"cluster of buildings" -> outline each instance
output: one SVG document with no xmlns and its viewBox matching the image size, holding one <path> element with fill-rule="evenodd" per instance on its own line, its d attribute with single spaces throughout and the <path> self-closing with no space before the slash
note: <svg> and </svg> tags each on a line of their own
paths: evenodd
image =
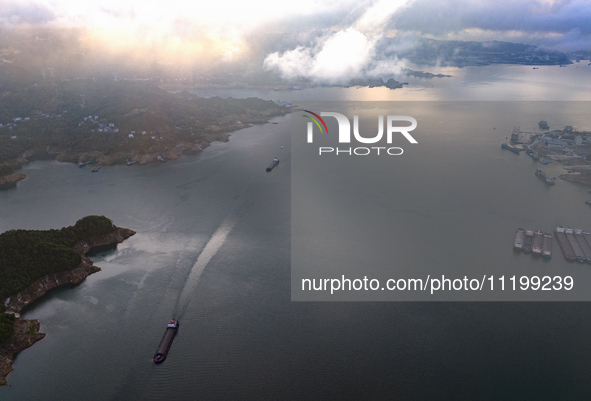
<svg viewBox="0 0 591 401">
<path fill-rule="evenodd" d="M 512 144 L 523 144 L 524 148 L 533 150 L 536 148 L 548 154 L 586 157 L 589 152 L 589 145 L 591 145 L 591 131 L 575 131 L 572 126 L 567 126 L 561 130 L 554 130 L 542 133 L 520 131 L 520 127 L 514 127 L 511 137 Z M 540 121 L 539 125 L 541 129 L 550 129 L 546 121 Z"/>
<path fill-rule="evenodd" d="M 292 106 L 292 104 L 285 101 L 278 100 L 273 102 L 283 107 L 291 108 Z"/>
</svg>

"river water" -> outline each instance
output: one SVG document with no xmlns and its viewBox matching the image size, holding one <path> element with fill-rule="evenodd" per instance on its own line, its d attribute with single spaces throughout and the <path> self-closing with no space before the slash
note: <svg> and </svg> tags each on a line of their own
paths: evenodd
<svg viewBox="0 0 591 401">
<path fill-rule="evenodd" d="M 113 249 L 92 257 L 102 270 L 75 287 L 56 289 L 24 311 L 24 317 L 39 319 L 47 337 L 18 355 L 6 388 L 0 388 L 1 400 L 239 399 L 584 399 L 590 393 L 591 353 L 587 334 L 591 331 L 591 311 L 587 303 L 413 303 L 398 302 L 332 303 L 290 302 L 290 262 L 291 199 L 290 116 L 273 118 L 272 123 L 234 132 L 228 143 L 215 143 L 204 151 L 162 164 L 106 167 L 92 175 L 90 169 L 53 161 L 36 161 L 21 169 L 29 178 L 18 183 L 17 188 L 0 192 L 0 231 L 16 228 L 43 229 L 63 227 L 88 214 L 106 215 L 119 226 L 133 229 L 138 233 Z M 591 100 L 587 62 L 561 68 L 512 66 L 453 69 L 454 78 L 410 81 L 404 90 L 324 88 L 285 92 L 200 90 L 197 94 L 304 101 L 311 100 Z M 560 181 L 553 190 L 561 189 L 569 215 L 580 216 L 580 226 L 591 228 L 591 220 L 581 205 L 586 194 L 577 187 Z M 168 320 L 174 316 L 182 322 L 166 362 L 156 366 L 151 360 Z M 507 159 L 504 174 L 522 174 L 529 158 L 502 151 L 494 148 L 495 158 Z M 466 143 L 468 153 L 489 152 L 490 137 Z M 517 200 L 535 204 L 528 191 L 516 192 Z M 282 161 L 270 174 L 263 169 L 276 156 Z M 474 167 L 482 168 L 478 156 L 469 158 Z M 562 257 L 555 243 L 553 261 Z M 583 119 L 570 124 L 590 128 Z M 557 190 L 550 202 L 560 201 Z M 496 172 L 482 169 L 484 175 Z"/>
</svg>

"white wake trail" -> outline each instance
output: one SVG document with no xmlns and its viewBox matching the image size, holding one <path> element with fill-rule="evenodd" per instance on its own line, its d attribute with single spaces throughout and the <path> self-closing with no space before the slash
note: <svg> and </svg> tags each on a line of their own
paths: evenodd
<svg viewBox="0 0 591 401">
<path fill-rule="evenodd" d="M 192 267 L 188 278 L 178 299 L 174 314 L 179 320 L 184 314 L 199 282 L 201 274 L 202 274 L 206 266 L 224 243 L 228 235 L 232 230 L 235 224 L 235 219 L 227 218 L 214 233 L 202 251 L 193 267 Z"/>
</svg>

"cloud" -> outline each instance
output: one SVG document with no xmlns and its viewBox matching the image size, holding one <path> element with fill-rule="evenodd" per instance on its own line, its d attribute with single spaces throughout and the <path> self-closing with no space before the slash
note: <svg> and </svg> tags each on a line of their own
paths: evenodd
<svg viewBox="0 0 591 401">
<path fill-rule="evenodd" d="M 31 2 L 20 2 L 0 1 L 0 21 L 2 21 L 14 24 L 19 24 L 23 23 L 34 24 L 45 23 L 54 19 L 55 19 L 55 14 L 50 9 L 43 5 Z"/>
<path fill-rule="evenodd" d="M 368 77 L 373 77 L 385 71 L 401 70 L 398 60 L 376 61 L 376 45 L 384 32 L 384 28 L 393 13 L 409 4 L 408 0 L 393 1 L 389 0 L 380 0 L 367 9 L 354 21 L 350 27 L 336 31 L 327 30 L 324 35 L 320 37 L 314 45 L 306 46 L 298 46 L 294 49 L 282 53 L 274 52 L 266 57 L 263 65 L 265 69 L 278 71 L 284 78 L 292 79 L 297 78 L 305 78 L 323 82 L 338 83 L 345 82 L 353 78 Z"/>
</svg>

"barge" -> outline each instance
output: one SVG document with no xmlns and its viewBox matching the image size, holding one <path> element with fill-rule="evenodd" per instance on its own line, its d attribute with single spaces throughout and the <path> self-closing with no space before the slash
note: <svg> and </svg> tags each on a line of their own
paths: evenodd
<svg viewBox="0 0 591 401">
<path fill-rule="evenodd" d="M 179 321 L 172 319 L 168 324 L 166 330 L 162 339 L 158 347 L 153 359 L 155 363 L 160 363 L 165 360 L 167 355 L 178 329 L 179 325 Z"/>
<path fill-rule="evenodd" d="M 587 262 L 591 263 L 591 248 L 583 236 L 583 230 L 579 228 L 575 228 L 574 233 L 575 231 L 575 237 L 579 244 L 582 250 L 586 257 Z"/>
<path fill-rule="evenodd" d="M 513 248 L 516 250 L 522 250 L 524 241 L 525 232 L 522 228 L 518 228 L 516 231 L 515 239 Z"/>
<path fill-rule="evenodd" d="M 586 257 L 577 240 L 575 237 L 573 228 L 569 227 L 568 226 L 565 230 L 565 232 L 566 236 L 573 250 L 576 257 L 576 260 L 582 263 L 586 261 Z"/>
<path fill-rule="evenodd" d="M 543 243 L 543 234 L 540 230 L 536 230 L 533 237 L 533 242 L 532 251 L 534 255 L 541 255 L 542 251 Z"/>
<path fill-rule="evenodd" d="M 518 154 L 520 153 L 520 149 L 518 149 L 509 145 L 506 143 L 502 143 L 501 148 L 506 149 Z"/>
<path fill-rule="evenodd" d="M 532 243 L 534 231 L 528 228 L 525 232 L 525 239 L 523 247 L 523 251 L 527 253 L 530 253 L 532 249 Z"/>
<path fill-rule="evenodd" d="M 576 257 L 574 251 L 567 238 L 565 230 L 563 226 L 557 226 L 554 233 L 557 239 L 562 252 L 565 258 L 569 260 L 576 260 Z"/>
<path fill-rule="evenodd" d="M 552 240 L 552 235 L 549 233 L 544 233 L 543 236 L 542 257 L 547 258 L 551 258 Z"/>
<path fill-rule="evenodd" d="M 271 171 L 277 166 L 279 162 L 278 158 L 274 158 L 270 165 L 266 168 L 266 171 L 269 172 Z"/>
<path fill-rule="evenodd" d="M 553 178 L 549 176 L 548 176 L 539 168 L 537 168 L 535 172 L 535 175 L 542 180 L 548 185 L 554 185 L 555 183 Z"/>
</svg>

